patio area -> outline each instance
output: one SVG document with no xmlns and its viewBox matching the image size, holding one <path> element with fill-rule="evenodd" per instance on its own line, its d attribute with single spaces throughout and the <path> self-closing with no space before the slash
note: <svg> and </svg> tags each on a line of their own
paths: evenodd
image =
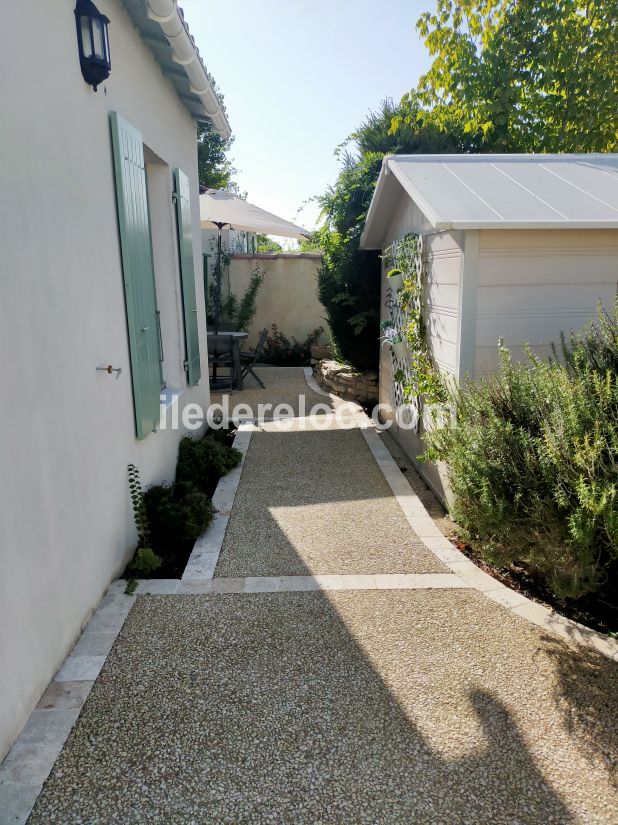
<svg viewBox="0 0 618 825">
<path fill-rule="evenodd" d="M 41 702 L 28 739 L 18 743 L 0 771 L 0 798 L 6 801 L 2 825 L 26 821 L 23 787 L 39 794 L 28 821 L 32 825 L 179 823 L 537 823 L 613 823 L 618 809 L 616 718 L 618 710 L 618 653 L 612 643 L 581 630 L 500 585 L 464 558 L 442 535 L 360 408 L 323 394 L 303 369 L 261 369 L 266 391 L 251 386 L 231 396 L 231 405 L 245 401 L 256 416 L 258 403 L 290 403 L 297 417 L 282 431 L 272 420 L 244 424 L 237 439 L 245 461 L 214 495 L 220 514 L 195 554 L 210 561 L 190 566 L 182 581 L 141 582 L 137 596 L 124 595 L 124 583 L 115 583 L 79 642 L 72 660 L 99 658 L 98 676 L 77 661 L 61 672 Z M 36 754 L 50 744 L 40 730 L 44 714 L 64 713 L 65 734 L 75 722 L 48 778 Z M 306 417 L 317 401 L 326 405 L 317 416 Z M 300 416 L 299 393 L 306 396 L 306 416 Z"/>
</svg>

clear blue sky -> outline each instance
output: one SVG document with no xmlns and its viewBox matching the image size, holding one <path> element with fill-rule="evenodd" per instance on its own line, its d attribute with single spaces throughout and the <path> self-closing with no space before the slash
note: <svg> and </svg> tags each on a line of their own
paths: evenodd
<svg viewBox="0 0 618 825">
<path fill-rule="evenodd" d="M 431 0 L 377 0 L 314 0 L 310 3 L 299 0 L 237 0 L 233 3 L 216 3 L 211 0 L 181 0 L 185 15 L 205 64 L 224 95 L 230 123 L 236 139 L 232 151 L 238 182 L 251 202 L 312 229 L 319 210 L 313 203 L 296 216 L 304 200 L 323 191 L 336 178 L 337 164 L 333 151 L 385 95 L 398 100 L 428 67 L 430 61 L 414 27 L 420 13 L 433 5 Z"/>
</svg>

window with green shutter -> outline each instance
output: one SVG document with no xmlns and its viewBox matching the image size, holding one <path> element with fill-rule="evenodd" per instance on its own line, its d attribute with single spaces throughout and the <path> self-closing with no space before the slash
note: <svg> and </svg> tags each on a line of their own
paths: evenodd
<svg viewBox="0 0 618 825">
<path fill-rule="evenodd" d="M 123 276 L 125 293 L 136 430 L 138 439 L 143 439 L 157 427 L 159 419 L 159 399 L 161 387 L 161 352 L 153 264 L 142 136 L 137 130 L 113 111 L 110 116 Z"/>
<path fill-rule="evenodd" d="M 174 173 L 179 255 L 181 277 L 185 338 L 186 356 L 185 367 L 188 383 L 193 386 L 198 383 L 201 375 L 199 345 L 198 316 L 196 298 L 192 230 L 189 179 L 180 169 L 175 169 Z"/>
</svg>

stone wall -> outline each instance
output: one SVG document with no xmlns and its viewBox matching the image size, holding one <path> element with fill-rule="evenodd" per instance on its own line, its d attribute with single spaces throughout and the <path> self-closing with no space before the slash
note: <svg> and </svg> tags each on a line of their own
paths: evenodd
<svg viewBox="0 0 618 825">
<path fill-rule="evenodd" d="M 334 360 L 323 359 L 313 368 L 316 379 L 322 388 L 348 399 L 353 400 L 361 404 L 368 404 L 377 402 L 378 394 L 378 376 L 376 372 L 357 372 L 350 365 L 342 364 Z"/>
</svg>

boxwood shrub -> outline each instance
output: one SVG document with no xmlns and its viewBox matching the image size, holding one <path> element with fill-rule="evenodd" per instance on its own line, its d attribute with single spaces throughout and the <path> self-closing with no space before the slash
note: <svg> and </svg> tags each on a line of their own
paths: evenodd
<svg viewBox="0 0 618 825">
<path fill-rule="evenodd" d="M 178 461 L 176 471 L 176 482 L 181 483 L 189 483 L 206 494 L 212 495 L 220 478 L 238 465 L 242 457 L 240 451 L 223 443 L 220 439 L 210 436 L 199 439 L 187 436 L 182 439 L 179 446 Z"/>
<path fill-rule="evenodd" d="M 177 560 L 183 567 L 196 539 L 206 530 L 214 515 L 214 508 L 208 495 L 187 483 L 181 483 L 151 486 L 144 493 L 144 504 L 150 527 L 150 541 L 152 549 L 165 563 Z"/>
</svg>

